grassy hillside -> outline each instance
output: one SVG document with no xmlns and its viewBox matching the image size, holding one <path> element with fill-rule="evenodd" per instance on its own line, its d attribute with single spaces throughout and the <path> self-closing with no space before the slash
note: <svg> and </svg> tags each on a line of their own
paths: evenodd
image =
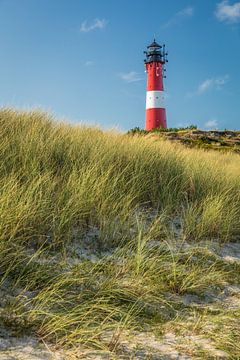
<svg viewBox="0 0 240 360">
<path fill-rule="evenodd" d="M 54 122 L 49 115 L 39 112 L 18 112 L 4 108 L 0 113 L 0 268 L 1 274 L 0 327 L 11 336 L 19 338 L 23 334 L 31 334 L 47 343 L 50 348 L 57 347 L 71 352 L 71 357 L 84 358 L 83 353 L 89 349 L 100 349 L 106 358 L 138 359 L 136 352 L 142 347 L 147 359 L 156 358 L 153 353 L 161 352 L 156 346 L 151 349 L 139 342 L 142 334 L 156 343 L 171 333 L 175 338 L 175 350 L 192 358 L 214 359 L 219 350 L 228 358 L 237 359 L 240 353 L 240 334 L 237 318 L 240 314 L 240 306 L 226 307 L 221 297 L 229 286 L 239 289 L 240 267 L 239 261 L 226 261 L 221 250 L 240 242 L 240 176 L 239 155 L 230 153 L 224 154 L 186 148 L 168 141 L 160 142 L 153 138 L 133 137 L 115 132 L 104 132 L 97 128 L 79 127 Z M 205 340 L 209 342 L 208 348 L 203 344 Z"/>
<path fill-rule="evenodd" d="M 130 135 L 136 135 L 148 137 L 154 137 L 160 140 L 168 140 L 182 144 L 190 148 L 197 148 L 207 150 L 214 150 L 222 152 L 231 152 L 235 153 L 240 154 L 240 131 L 224 130 L 225 131 L 217 130 L 212 130 L 206 131 L 197 129 L 197 126 L 192 125 L 187 128 L 175 128 L 165 129 L 161 128 L 150 131 L 142 130 L 138 128 L 131 129 L 128 133 Z"/>
</svg>

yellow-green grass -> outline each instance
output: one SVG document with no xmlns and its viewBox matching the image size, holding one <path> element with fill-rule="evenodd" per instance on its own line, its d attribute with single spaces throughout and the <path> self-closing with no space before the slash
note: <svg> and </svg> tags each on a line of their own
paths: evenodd
<svg viewBox="0 0 240 360">
<path fill-rule="evenodd" d="M 21 291 L 16 301 L 7 305 L 1 319 L 5 325 L 18 331 L 31 331 L 43 338 L 62 345 L 73 346 L 80 344 L 105 348 L 114 352 L 121 334 L 126 329 L 141 329 L 147 326 L 164 328 L 168 322 L 172 323 L 184 306 L 172 299 L 174 294 L 180 296 L 186 293 L 204 294 L 205 290 L 220 288 L 227 283 L 238 283 L 239 267 L 227 265 L 206 252 L 195 249 L 184 250 L 180 245 L 186 241 L 196 243 L 203 240 L 224 242 L 239 241 L 240 227 L 240 176 L 239 155 L 218 153 L 186 148 L 166 141 L 160 142 L 153 138 L 131 137 L 121 133 L 82 126 L 75 126 L 56 122 L 48 115 L 39 111 L 25 112 L 2 109 L 0 115 L 0 263 L 2 287 L 7 283 L 10 289 Z M 68 263 L 71 246 L 77 243 L 81 246 L 90 228 L 100 230 L 91 245 L 94 253 L 111 250 L 111 256 L 103 257 L 94 264 L 90 260 L 81 261 L 75 266 Z M 112 339 L 109 343 L 101 339 L 107 331 L 111 331 Z M 57 253 L 57 262 L 44 263 L 46 257 L 54 258 Z M 229 352 L 235 354 L 237 350 L 231 345 Z M 180 244 L 173 248 L 170 243 Z"/>
</svg>

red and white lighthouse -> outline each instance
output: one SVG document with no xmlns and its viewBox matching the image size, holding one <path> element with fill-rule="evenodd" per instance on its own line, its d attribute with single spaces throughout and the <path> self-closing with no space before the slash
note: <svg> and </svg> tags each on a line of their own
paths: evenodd
<svg viewBox="0 0 240 360">
<path fill-rule="evenodd" d="M 165 51 L 165 45 L 161 46 L 155 40 L 147 47 L 147 51 L 143 52 L 146 54 L 146 59 L 144 60 L 147 74 L 147 82 L 146 105 L 146 130 L 151 130 L 155 128 L 167 128 L 166 115 L 166 111 L 164 103 L 164 95 L 163 78 L 165 78 L 164 72 L 165 72 L 164 64 L 169 60 L 166 59 L 167 55 Z"/>
</svg>

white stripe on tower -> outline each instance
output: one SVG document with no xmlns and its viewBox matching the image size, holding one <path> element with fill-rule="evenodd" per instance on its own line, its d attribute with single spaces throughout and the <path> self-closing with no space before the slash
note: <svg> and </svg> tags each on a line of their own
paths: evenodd
<svg viewBox="0 0 240 360">
<path fill-rule="evenodd" d="M 146 96 L 146 109 L 157 108 L 165 108 L 164 93 L 164 91 L 158 90 L 154 90 L 152 91 L 147 91 Z"/>
</svg>

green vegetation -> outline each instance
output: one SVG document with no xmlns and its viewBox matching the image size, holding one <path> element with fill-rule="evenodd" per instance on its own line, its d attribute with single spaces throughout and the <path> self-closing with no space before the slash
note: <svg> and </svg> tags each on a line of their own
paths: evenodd
<svg viewBox="0 0 240 360">
<path fill-rule="evenodd" d="M 141 135 L 145 135 L 151 133 L 156 133 L 173 132 L 178 132 L 188 130 L 196 130 L 197 128 L 197 126 L 195 125 L 190 125 L 186 127 L 170 128 L 156 128 L 150 131 L 150 132 L 146 130 L 142 129 L 138 128 L 140 127 L 136 127 L 134 128 L 129 130 L 127 133 L 131 135 L 137 134 Z"/>
<path fill-rule="evenodd" d="M 184 145 L 191 148 L 195 147 L 206 150 L 214 150 L 224 152 L 232 152 L 240 154 L 240 131 L 224 130 L 225 131 L 213 130 L 205 131 L 197 129 L 196 125 L 190 125 L 189 127 L 183 128 L 159 128 L 148 131 L 141 129 L 137 127 L 128 131 L 128 135 L 133 135 L 144 136 L 148 138 L 153 136 L 157 139 L 162 140 L 168 140 L 176 142 Z"/>
<path fill-rule="evenodd" d="M 1 301 L 0 323 L 15 335 L 31 333 L 48 342 L 50 347 L 55 345 L 72 350 L 77 347 L 101 349 L 110 353 L 112 358 L 117 358 L 122 351 L 121 342 L 136 332 L 150 332 L 160 339 L 166 331 L 185 336 L 189 334 L 208 337 L 215 348 L 223 350 L 234 360 L 239 356 L 240 331 L 235 321 L 240 309 L 224 309 L 217 299 L 227 284 L 239 285 L 240 275 L 240 263 L 225 261 L 201 243 L 213 241 L 218 244 L 239 241 L 240 227 L 240 178 L 239 155 L 230 153 L 222 154 L 183 147 L 176 143 L 158 141 L 153 137 L 141 137 L 103 131 L 97 128 L 80 127 L 54 122 L 49 115 L 39 112 L 18 112 L 4 108 L 0 113 L 0 251 L 1 292 L 13 295 L 10 301 Z M 208 297 L 212 307 L 190 305 L 183 302 L 184 296 L 194 296 L 200 299 Z M 216 358 L 205 350 L 188 348 L 187 352 L 195 358 Z M 178 349 L 185 349 L 182 343 Z"/>
</svg>

